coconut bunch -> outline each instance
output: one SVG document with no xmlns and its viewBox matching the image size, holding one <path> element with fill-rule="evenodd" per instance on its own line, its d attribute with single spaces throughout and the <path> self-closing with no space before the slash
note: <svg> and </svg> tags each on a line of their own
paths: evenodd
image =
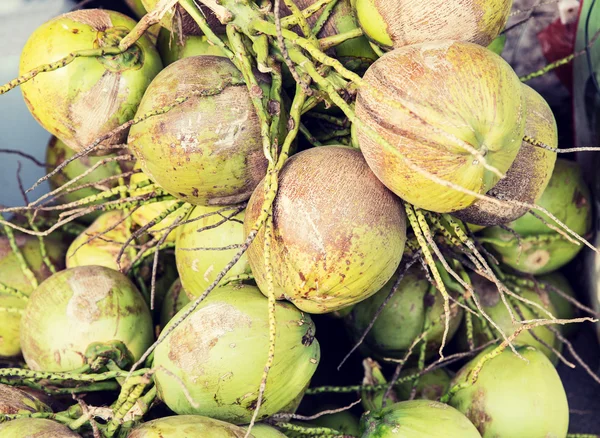
<svg viewBox="0 0 600 438">
<path fill-rule="evenodd" d="M 47 175 L 26 192 L 49 180 L 52 192 L 2 213 L 19 213 L 23 219 L 4 220 L 0 246 L 0 309 L 8 316 L 0 321 L 0 356 L 11 366 L 0 370 L 0 436 L 19 437 L 32 430 L 50 436 L 137 437 L 228 437 L 336 436 L 387 437 L 566 436 L 569 416 L 565 392 L 554 366 L 571 346 L 566 324 L 589 321 L 597 315 L 578 301 L 565 278 L 556 272 L 584 247 L 591 222 L 590 194 L 575 163 L 560 159 L 556 121 L 545 99 L 521 81 L 501 55 L 502 35 L 511 7 L 511 0 L 358 1 L 337 0 L 256 2 L 242 1 L 145 0 L 128 2 L 140 21 L 110 10 L 82 9 L 55 18 L 36 29 L 23 50 L 19 77 L 0 88 L 0 95 L 20 86 L 31 113 L 53 137 L 47 147 Z M 331 361 L 338 369 L 348 361 L 362 362 L 364 374 L 347 386 L 316 386 L 310 382 L 331 382 Z M 318 341 L 333 335 L 347 350 L 336 358 Z M 334 393 L 334 403 L 312 403 L 310 396 Z M 342 405 L 343 393 L 361 397 L 361 404 Z"/>
</svg>

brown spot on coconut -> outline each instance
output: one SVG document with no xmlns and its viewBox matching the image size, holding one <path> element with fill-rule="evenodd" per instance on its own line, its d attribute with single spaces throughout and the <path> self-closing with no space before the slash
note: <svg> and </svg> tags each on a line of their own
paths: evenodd
<svg viewBox="0 0 600 438">
<path fill-rule="evenodd" d="M 133 118 L 146 87 L 162 67 L 160 56 L 147 36 L 143 36 L 123 54 L 100 57 L 81 57 L 59 69 L 38 75 L 21 86 L 28 107 L 33 115 L 45 129 L 62 140 L 76 152 L 89 146 L 94 140 Z M 116 45 L 136 24 L 134 20 L 117 12 L 94 9 L 76 11 L 61 15 L 43 24 L 31 35 L 22 52 L 19 71 L 22 75 L 43 65 L 59 61 L 74 52 L 97 49 Z M 103 141 L 104 145 L 122 143 L 128 134 L 126 130 Z"/>
<path fill-rule="evenodd" d="M 176 99 L 188 97 L 187 101 L 166 113 L 152 117 L 132 127 L 127 142 L 146 175 L 174 196 L 196 205 L 227 205 L 247 200 L 258 183 L 266 173 L 267 163 L 263 153 L 259 121 L 241 74 L 227 58 L 213 56 L 197 56 L 182 59 L 170 65 L 161 72 L 148 88 L 138 110 L 139 115 L 172 104 Z M 268 85 L 261 77 L 261 85 Z"/>
<path fill-rule="evenodd" d="M 288 299 L 301 309 L 310 313 L 323 313 L 335 311 L 371 296 L 391 278 L 401 259 L 406 237 L 405 215 L 400 200 L 384 187 L 370 170 L 359 150 L 340 146 L 328 146 L 304 151 L 290 158 L 280 173 L 278 193 L 273 205 L 273 233 L 271 242 L 271 255 L 275 294 L 278 299 Z M 247 253 L 256 282 L 263 292 L 267 291 L 263 229 L 259 233 Z M 261 212 L 264 196 L 263 184 L 259 184 L 248 204 L 244 224 L 246 235 L 250 230 Z M 297 273 L 302 271 L 304 280 Z"/>
<path fill-rule="evenodd" d="M 403 199 L 420 208 L 441 213 L 456 211 L 470 206 L 477 198 L 459 190 L 463 188 L 479 193 L 487 193 L 501 177 L 486 167 L 480 157 L 500 172 L 506 172 L 512 164 L 520 148 L 525 128 L 525 99 L 521 83 L 511 67 L 499 56 L 476 44 L 447 41 L 438 41 L 399 48 L 387 53 L 372 64 L 364 76 L 365 86 L 361 86 L 356 99 L 356 118 L 388 143 L 376 140 L 368 130 L 358 125 L 356 130 L 358 143 L 371 169 L 386 186 Z M 451 184 L 452 188 L 433 180 L 431 175 Z"/>
<path fill-rule="evenodd" d="M 513 200 L 533 205 L 542 195 L 550 180 L 557 156 L 555 152 L 535 146 L 523 141 L 520 150 L 512 165 L 506 173 L 505 178 L 500 180 L 487 194 L 499 200 Z M 526 114 L 525 135 L 541 142 L 553 148 L 558 147 L 558 136 L 555 118 L 551 109 L 543 97 L 524 83 L 523 86 L 527 110 Z M 517 219 L 527 213 L 528 207 L 513 205 L 504 205 L 500 206 L 485 200 L 478 200 L 466 209 L 452 213 L 458 218 L 469 223 L 486 226 L 492 226 L 507 223 Z"/>
</svg>

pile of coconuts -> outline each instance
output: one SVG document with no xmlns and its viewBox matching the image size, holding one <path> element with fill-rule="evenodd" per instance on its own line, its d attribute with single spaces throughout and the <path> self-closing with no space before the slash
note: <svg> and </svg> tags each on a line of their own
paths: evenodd
<svg viewBox="0 0 600 438">
<path fill-rule="evenodd" d="M 0 87 L 0 95 L 19 87 L 31 114 L 52 136 L 45 150 L 47 175 L 24 191 L 24 205 L 0 211 L 0 438 L 51 437 L 136 438 L 221 437 L 452 437 L 566 437 L 570 427 L 567 395 L 555 367 L 560 361 L 589 370 L 568 341 L 580 324 L 593 322 L 598 315 L 577 300 L 576 289 L 560 271 L 588 244 L 592 221 L 591 194 L 575 162 L 561 157 L 555 118 L 544 98 L 518 77 L 501 55 L 512 0 L 276 0 L 126 0 L 131 16 L 105 9 L 77 9 L 46 22 L 31 35 L 21 54 L 19 77 Z M 41 195 L 35 188 L 47 181 L 52 191 Z"/>
</svg>

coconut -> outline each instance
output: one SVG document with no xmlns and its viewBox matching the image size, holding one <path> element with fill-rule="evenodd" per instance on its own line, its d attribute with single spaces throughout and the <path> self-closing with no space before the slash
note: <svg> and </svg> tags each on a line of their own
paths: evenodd
<svg viewBox="0 0 600 438">
<path fill-rule="evenodd" d="M 556 153 L 530 144 L 523 141 L 517 157 L 507 172 L 505 178 L 500 181 L 486 194 L 500 200 L 515 200 L 523 203 L 534 204 L 542 195 L 550 180 L 556 160 Z M 525 134 L 553 148 L 558 147 L 558 134 L 555 119 L 551 109 L 543 97 L 527 85 L 523 84 L 527 110 Z M 505 205 L 499 206 L 489 201 L 480 199 L 466 209 L 455 212 L 455 216 L 464 221 L 478 225 L 489 226 L 507 223 L 517 219 L 527 213 L 530 208 L 517 205 Z"/>
<path fill-rule="evenodd" d="M 567 435 L 569 420 L 569 409 L 565 392 L 559 376 L 550 360 L 541 352 L 530 346 L 521 346 L 516 349 L 526 360 L 517 357 L 509 348 L 487 362 L 478 374 L 475 383 L 462 388 L 452 396 L 449 403 L 468 417 L 478 429 L 483 438 L 492 437 L 563 437 Z M 460 370 L 453 380 L 453 385 L 460 385 L 470 378 L 480 359 L 494 349 L 493 345 L 482 352 Z"/>
<path fill-rule="evenodd" d="M 195 206 L 186 219 L 187 223 L 178 228 L 176 245 L 175 249 L 177 266 L 181 281 L 186 292 L 191 297 L 197 297 L 203 294 L 207 287 L 213 283 L 217 276 L 239 250 L 239 247 L 226 250 L 194 250 L 194 248 L 221 248 L 244 244 L 244 234 L 243 223 L 245 215 L 244 211 L 234 215 L 235 211 L 231 210 L 216 214 L 223 207 L 213 207 Z M 228 277 L 251 273 L 249 262 L 245 253 L 226 275 Z M 224 219 L 231 216 L 229 220 Z"/>
<path fill-rule="evenodd" d="M 0 384 L 0 415 L 26 414 L 36 412 L 51 412 L 51 409 L 45 404 L 32 395 L 17 388 L 2 384 Z"/>
<path fill-rule="evenodd" d="M 356 0 L 355 8 L 360 25 L 368 38 L 383 47 L 400 47 L 429 41 L 450 40 L 470 42 L 485 46 L 489 45 L 500 33 L 508 20 L 513 0 L 431 0 L 424 2 L 417 0 Z"/>
<path fill-rule="evenodd" d="M 522 84 L 512 69 L 501 57 L 486 49 L 475 44 L 449 41 L 439 41 L 400 48 L 388 53 L 373 63 L 363 78 L 366 84 L 359 89 L 356 102 L 356 117 L 389 143 L 384 145 L 372 138 L 365 128 L 357 127 L 357 141 L 370 167 L 380 180 L 397 195 L 419 208 L 444 213 L 463 209 L 474 203 L 477 198 L 431 180 L 431 177 L 418 173 L 409 163 L 443 180 L 478 193 L 487 193 L 499 181 L 499 176 L 484 167 L 482 161 L 464 148 L 470 146 L 483 155 L 487 163 L 503 173 L 509 169 L 519 151 L 524 133 L 526 104 Z"/>
<path fill-rule="evenodd" d="M 21 85 L 25 101 L 32 114 L 44 128 L 57 137 L 75 151 L 80 151 L 118 126 L 132 119 L 143 95 L 150 82 L 162 68 L 160 56 L 147 36 L 143 36 L 122 55 L 109 55 L 102 57 L 79 57 L 66 66 L 54 71 L 39 74 L 33 79 Z M 95 9 L 73 11 L 50 20 L 38 28 L 29 38 L 22 52 L 19 71 L 22 75 L 43 65 L 57 61 L 77 51 L 117 46 L 120 41 L 137 24 L 134 20 L 117 12 Z M 103 144 L 116 144 L 124 142 L 128 131 L 124 131 L 106 140 Z"/>
<path fill-rule="evenodd" d="M 275 428 L 264 424 L 255 424 L 251 431 L 253 438 L 287 438 L 285 434 L 284 434 Z"/>
<path fill-rule="evenodd" d="M 434 401 L 424 400 L 411 400 L 397 403 L 378 410 L 365 413 L 361 420 L 361 438 L 379 437 L 384 438 L 445 438 L 450 437 L 473 438 L 480 438 L 479 434 L 473 425 L 465 416 L 455 409 L 445 404 Z"/>
<path fill-rule="evenodd" d="M 500 257 L 503 263 L 521 272 L 539 275 L 551 272 L 562 267 L 573 259 L 584 246 L 580 244 L 572 243 L 550 228 L 541 220 L 530 213 L 528 213 L 507 225 L 521 237 L 520 243 L 511 232 L 499 227 L 488 227 L 482 233 L 485 241 Z M 574 162 L 558 159 L 549 183 L 537 204 L 547 210 L 573 231 L 581 235 L 588 233 L 591 227 L 592 216 L 590 191 L 583 179 L 579 166 Z M 542 212 L 536 215 L 541 217 L 548 223 L 553 224 L 552 220 Z"/>
<path fill-rule="evenodd" d="M 123 245 L 132 234 L 127 225 L 127 213 L 119 210 L 105 212 L 99 217 L 81 234 L 71 243 L 67 252 L 66 261 L 67 268 L 82 266 L 103 266 L 114 270 L 125 269 L 129 266 L 135 255 L 135 251 L 132 246 L 126 249 L 118 266 L 117 257 Z"/>
<path fill-rule="evenodd" d="M 427 356 L 431 357 L 438 351 L 441 345 L 445 328 L 444 307 L 444 301 L 441 293 L 435 290 L 430 294 L 430 284 L 421 266 L 413 266 L 406 272 L 395 294 L 384 308 L 366 337 L 364 343 L 368 350 L 381 357 L 403 358 L 408 349 L 417 337 L 422 333 L 427 312 L 429 312 L 430 330 L 427 337 Z M 395 274 L 380 291 L 371 297 L 355 305 L 346 321 L 353 338 L 357 340 L 363 333 L 372 320 L 379 307 L 388 296 L 399 274 Z M 460 325 L 463 313 L 461 307 L 453 307 L 449 324 L 448 342 L 452 337 Z M 419 351 L 419 343 L 414 350 Z"/>
<path fill-rule="evenodd" d="M 183 321 L 159 344 L 154 353 L 155 380 L 159 396 L 171 410 L 178 414 L 197 414 L 237 424 L 244 424 L 249 422 L 256 407 L 259 387 L 268 353 L 268 323 L 267 300 L 255 286 L 228 285 L 216 289 Z M 275 311 L 277 338 L 275 346 L 275 360 L 270 370 L 258 418 L 262 419 L 279 412 L 304 390 L 316 369 L 320 355 L 319 344 L 314 337 L 315 327 L 311 319 L 288 302 L 277 302 Z M 165 328 L 166 331 L 188 309 L 189 305 L 181 310 Z M 192 405 L 190 398 L 197 404 Z"/>
<path fill-rule="evenodd" d="M 32 370 L 54 372 L 63 372 L 75 370 L 87 363 L 86 353 L 91 344 L 121 342 L 125 347 L 130 360 L 138 360 L 153 341 L 153 327 L 151 315 L 143 297 L 127 277 L 116 271 L 100 266 L 83 266 L 65 270 L 57 273 L 42 283 L 32 294 L 21 320 L 21 342 L 23 355 L 27 364 Z"/>
<path fill-rule="evenodd" d="M 290 158 L 280 173 L 278 193 L 273 205 L 273 231 L 270 243 L 275 295 L 279 299 L 288 299 L 302 310 L 311 313 L 325 313 L 341 309 L 373 295 L 388 281 L 400 263 L 406 238 L 405 214 L 400 201 L 380 183 L 369 169 L 359 150 L 341 146 L 328 146 L 304 151 Z M 268 292 L 264 254 L 265 240 L 264 226 L 248 250 L 248 257 L 256 282 L 263 292 Z M 249 201 L 244 225 L 247 235 L 261 213 L 264 196 L 264 184 L 260 184 Z"/>
<path fill-rule="evenodd" d="M 145 174 L 173 196 L 196 205 L 231 204 L 247 200 L 266 171 L 267 161 L 263 153 L 259 121 L 241 74 L 228 59 L 214 56 L 196 56 L 182 59 L 165 68 L 150 85 L 138 109 L 139 114 L 160 109 L 186 96 L 190 99 L 166 113 L 154 116 L 132 127 L 127 143 L 138 159 Z"/>
<path fill-rule="evenodd" d="M 203 35 L 178 35 L 163 27 L 160 32 L 158 38 L 157 47 L 161 56 L 163 63 L 165 67 L 180 59 L 195 56 L 208 55 L 225 57 L 223 50 L 219 47 L 209 42 L 207 37 Z"/>
<path fill-rule="evenodd" d="M 573 304 L 558 293 L 555 289 L 559 290 L 568 296 L 575 299 L 575 293 L 566 276 L 559 272 L 555 272 L 540 276 L 536 279 L 541 283 L 547 286 L 543 289 L 547 294 L 555 310 L 555 316 L 560 319 L 571 319 L 577 317 L 578 311 Z M 564 325 L 559 325 L 557 328 L 566 335 L 571 335 L 576 331 L 579 326 L 578 324 L 568 324 Z M 537 289 L 542 288 L 541 284 Z"/>
<path fill-rule="evenodd" d="M 481 305 L 486 314 L 500 327 L 506 336 L 510 336 L 523 325 L 518 320 L 532 320 L 540 318 L 548 318 L 548 316 L 539 309 L 510 297 L 506 297 L 517 322 L 513 323 L 509 312 L 502 300 L 496 285 L 488 280 L 476 274 L 471 275 L 473 288 L 479 299 Z M 512 342 L 516 345 L 530 345 L 542 352 L 555 363 L 559 360 L 550 347 L 561 350 L 562 344 L 555 334 L 547 326 L 541 326 L 534 329 L 521 332 Z M 557 312 L 547 292 L 540 288 L 534 290 L 522 287 L 517 291 L 520 296 L 541 306 L 557 318 Z M 479 318 L 473 318 L 473 332 L 475 347 L 480 346 L 490 341 Z M 492 327 L 492 335 L 496 337 L 501 335 Z M 461 337 L 464 345 L 466 339 L 466 335 Z M 522 312 L 522 318 L 518 313 Z"/>
<path fill-rule="evenodd" d="M 40 418 L 22 418 L 0 423 L 0 435 L 3 438 L 26 438 L 30 437 L 41 438 L 80 438 L 80 436 L 66 426 L 54 421 Z"/>
<path fill-rule="evenodd" d="M 114 178 L 101 184 L 97 182 L 121 174 L 125 171 L 130 171 L 133 164 L 129 161 L 113 161 L 101 165 L 84 177 L 80 179 L 64 191 L 80 185 L 98 183 L 60 196 L 57 201 L 64 204 L 78 201 L 114 187 L 118 184 L 118 179 Z M 87 155 L 72 161 L 48 179 L 51 190 L 57 189 L 90 169 L 99 162 L 103 160 L 116 157 L 116 154 L 110 154 L 99 157 Z M 74 156 L 76 152 L 60 140 L 53 136 L 48 143 L 46 153 L 46 167 L 48 174 L 57 167 Z M 90 223 L 102 214 L 102 211 L 95 211 L 78 219 L 83 222 Z"/>
<path fill-rule="evenodd" d="M 160 326 L 165 327 L 168 322 L 186 305 L 190 302 L 189 298 L 183 289 L 180 279 L 177 279 L 169 289 L 164 299 L 163 299 L 160 316 Z"/>
<path fill-rule="evenodd" d="M 21 316 L 18 309 L 24 309 L 28 301 L 20 297 L 0 292 L 0 357 L 14 357 L 19 355 L 21 351 L 20 342 L 20 331 L 19 331 Z M 33 290 L 33 286 L 23 271 L 16 254 L 12 251 L 8 237 L 0 237 L 0 284 L 16 289 L 26 295 L 30 295 Z M 39 283 L 53 274 L 43 261 L 39 239 L 33 236 L 16 233 L 15 238 L 16 245 L 20 250 L 28 266 Z M 63 242 L 54 237 L 46 237 L 44 241 L 49 259 L 59 271 L 64 267 L 64 255 L 66 248 Z"/>
<path fill-rule="evenodd" d="M 179 438 L 188 437 L 217 438 L 245 438 L 245 430 L 238 426 L 214 419 L 198 415 L 179 415 L 156 419 L 142 424 L 134 429 L 128 436 L 128 438 Z M 249 437 L 260 438 L 253 434 Z"/>
</svg>

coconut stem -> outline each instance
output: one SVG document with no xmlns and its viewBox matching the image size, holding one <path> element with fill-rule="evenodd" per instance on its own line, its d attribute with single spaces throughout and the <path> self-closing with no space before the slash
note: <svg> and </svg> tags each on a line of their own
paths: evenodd
<svg viewBox="0 0 600 438">
<path fill-rule="evenodd" d="M 31 285 L 32 285 L 33 289 L 37 288 L 39 284 L 37 279 L 27 263 L 21 250 L 17 244 L 15 238 L 12 228 L 5 223 L 4 226 L 4 230 L 10 245 L 12 251 L 17 259 L 21 269 L 23 273 L 28 280 Z"/>
<path fill-rule="evenodd" d="M 57 70 L 68 65 L 76 59 L 80 57 L 95 57 L 112 56 L 121 54 L 123 52 L 117 47 L 103 47 L 105 48 L 89 49 L 73 52 L 59 60 L 48 64 L 42 65 L 24 74 L 0 87 L 0 95 L 4 94 L 9 91 L 35 78 L 38 74 Z"/>
<path fill-rule="evenodd" d="M 352 435 L 347 435 L 334 429 L 323 427 L 309 427 L 301 426 L 296 424 L 288 423 L 277 423 L 278 427 L 286 430 L 295 432 L 300 435 L 312 437 L 352 437 Z"/>
<path fill-rule="evenodd" d="M 323 9 L 313 26 L 312 31 L 313 35 L 317 36 L 331 15 L 334 9 L 337 4 L 338 0 L 336 0 L 327 4 Z"/>
<path fill-rule="evenodd" d="M 319 39 L 319 44 L 322 50 L 327 50 L 340 44 L 346 41 L 359 37 L 363 35 L 362 29 L 357 28 L 350 31 L 338 34 L 332 36 Z"/>
<path fill-rule="evenodd" d="M 318 12 L 322 7 L 334 3 L 334 4 L 339 0 L 318 0 L 305 8 L 301 11 L 303 16 L 306 18 L 308 18 Z M 282 28 L 289 28 L 298 24 L 298 17 L 291 15 L 286 17 L 281 18 L 281 24 Z"/>
<path fill-rule="evenodd" d="M 125 383 L 113 410 L 114 414 L 111 420 L 105 430 L 105 437 L 113 437 L 121 425 L 125 416 L 141 397 L 145 389 L 151 382 L 148 376 L 144 375 L 134 383 L 129 383 L 130 388 L 127 383 L 137 379 L 134 378 L 130 379 Z"/>
<path fill-rule="evenodd" d="M 250 280 L 254 280 L 254 276 L 250 274 L 238 274 L 240 275 L 231 276 L 226 278 L 221 282 L 220 287 L 224 286 L 231 283 L 238 282 L 246 281 Z"/>
<path fill-rule="evenodd" d="M 12 296 L 28 301 L 29 297 L 24 293 L 3 283 L 0 282 L 0 294 L 3 294 Z"/>
<path fill-rule="evenodd" d="M 37 371 L 19 368 L 8 368 L 0 369 L 0 377 L 9 377 L 11 378 L 20 377 L 21 379 L 42 380 L 59 381 L 95 382 L 101 382 L 115 379 L 119 377 L 125 377 L 132 373 L 133 377 L 145 374 L 148 370 L 142 369 L 135 372 L 119 371 L 111 371 L 103 373 L 87 374 L 83 373 L 85 369 L 89 370 L 89 366 L 85 366 L 75 372 L 62 372 L 58 373 Z M 12 384 L 18 384 L 18 382 Z"/>
<path fill-rule="evenodd" d="M 26 412 L 28 413 L 8 414 L 4 414 L 0 413 L 0 425 L 2 422 L 25 418 L 40 419 L 44 419 L 53 420 L 62 424 L 67 425 L 72 422 L 71 418 L 61 413 L 41 412 Z"/>
</svg>

